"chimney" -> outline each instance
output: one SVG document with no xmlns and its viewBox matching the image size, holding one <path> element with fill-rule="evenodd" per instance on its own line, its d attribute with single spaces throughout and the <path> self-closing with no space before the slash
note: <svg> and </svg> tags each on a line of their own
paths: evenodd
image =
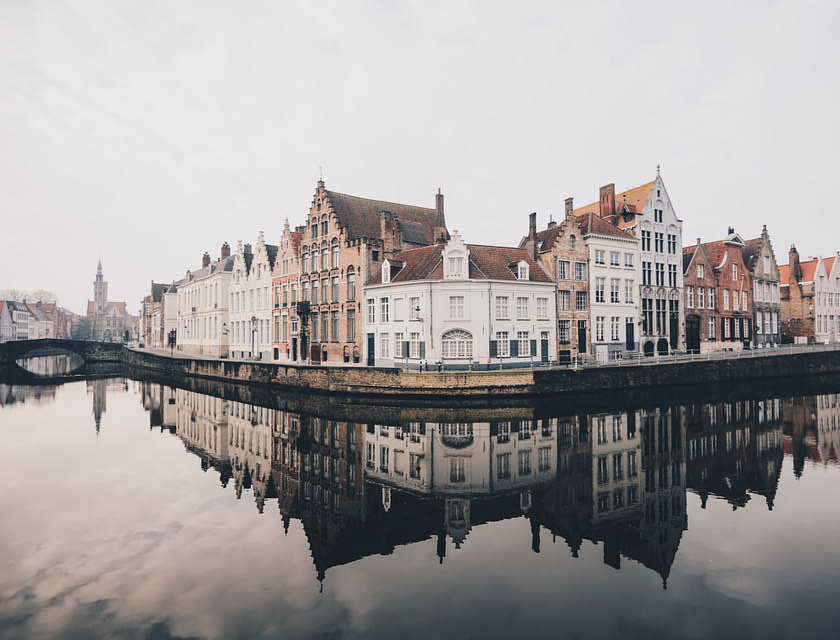
<svg viewBox="0 0 840 640">
<path fill-rule="evenodd" d="M 557 226 L 557 222 L 553 220 L 553 216 L 549 215 L 549 221 L 547 227 L 549 229 L 553 228 Z"/>
<path fill-rule="evenodd" d="M 208 252 L 203 253 L 202 262 L 202 268 L 210 266 L 211 260 L 210 256 Z"/>
<path fill-rule="evenodd" d="M 252 246 L 249 242 L 244 245 L 244 254 L 252 254 Z"/>
<path fill-rule="evenodd" d="M 573 207 L 573 197 L 569 197 L 565 199 L 565 212 L 566 218 L 572 217 Z"/>
<path fill-rule="evenodd" d="M 600 188 L 599 211 L 600 218 L 615 215 L 615 190 L 614 183 L 611 183 Z"/>
<path fill-rule="evenodd" d="M 526 248 L 530 256 L 535 260 L 537 259 L 537 246 L 536 223 L 536 212 L 532 212 L 529 216 L 529 229 L 528 238 L 526 244 Z"/>
<path fill-rule="evenodd" d="M 230 246 L 228 242 L 224 242 L 221 248 L 221 259 L 229 258 L 230 254 L 230 250 L 231 252 Z"/>
<path fill-rule="evenodd" d="M 794 245 L 792 245 L 789 254 L 789 268 L 790 277 L 794 279 L 798 282 L 802 280 L 802 273 L 798 251 Z"/>
<path fill-rule="evenodd" d="M 433 232 L 435 245 L 447 242 L 450 237 L 446 227 L 444 211 L 444 196 L 439 188 L 436 197 L 436 217 Z"/>
<path fill-rule="evenodd" d="M 727 231 L 728 235 L 733 235 L 734 233 L 734 228 L 730 226 L 729 226 Z"/>
</svg>

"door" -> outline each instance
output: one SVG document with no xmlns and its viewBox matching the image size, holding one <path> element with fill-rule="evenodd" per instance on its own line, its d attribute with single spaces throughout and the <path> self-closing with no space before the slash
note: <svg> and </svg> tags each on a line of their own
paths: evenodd
<svg viewBox="0 0 840 640">
<path fill-rule="evenodd" d="M 252 357 L 257 357 L 258 353 L 258 334 L 257 330 L 252 330 L 252 345 L 251 353 Z"/>
<path fill-rule="evenodd" d="M 675 350 L 678 348 L 679 344 L 678 340 L 679 336 L 679 319 L 677 313 L 671 313 L 670 318 L 670 344 L 671 350 Z"/>
<path fill-rule="evenodd" d="M 578 320 L 578 353 L 583 354 L 587 352 L 586 320 Z"/>
<path fill-rule="evenodd" d="M 549 359 L 549 355 L 548 351 L 549 347 L 549 333 L 544 331 L 540 335 L 540 354 L 541 362 L 547 363 Z"/>
<path fill-rule="evenodd" d="M 375 334 L 371 333 L 367 333 L 367 366 L 371 367 L 375 366 Z"/>
<path fill-rule="evenodd" d="M 695 315 L 691 315 L 686 317 L 686 347 L 688 352 L 695 353 L 699 353 L 700 349 L 700 317 Z"/>
<path fill-rule="evenodd" d="M 291 361 L 297 361 L 298 338 L 293 337 L 291 343 Z"/>
<path fill-rule="evenodd" d="M 635 339 L 634 324 L 631 322 L 626 322 L 625 326 L 626 338 L 626 351 L 634 351 L 635 347 Z"/>
</svg>

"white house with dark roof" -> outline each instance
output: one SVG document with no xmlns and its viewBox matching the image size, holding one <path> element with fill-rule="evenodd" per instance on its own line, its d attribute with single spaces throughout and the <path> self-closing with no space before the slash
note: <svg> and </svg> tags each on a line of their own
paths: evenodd
<svg viewBox="0 0 840 640">
<path fill-rule="evenodd" d="M 556 359 L 556 321 L 554 283 L 543 267 L 532 258 L 526 249 L 466 244 L 456 231 L 446 243 L 405 250 L 386 260 L 364 287 L 362 312 L 364 319 L 364 360 L 368 366 L 444 367 L 451 369 L 520 367 L 552 362 Z"/>
<path fill-rule="evenodd" d="M 232 358 L 250 358 L 273 359 L 271 326 L 272 320 L 272 274 L 279 246 L 264 243 L 264 232 L 260 232 L 253 251 L 250 244 L 243 245 L 239 241 L 232 268 L 233 271 L 229 294 L 230 316 L 230 353 Z"/>
<path fill-rule="evenodd" d="M 29 308 L 25 303 L 11 300 L 0 301 L 0 342 L 20 340 L 26 340 L 30 338 L 30 322 L 34 323 L 34 318 Z"/>
</svg>

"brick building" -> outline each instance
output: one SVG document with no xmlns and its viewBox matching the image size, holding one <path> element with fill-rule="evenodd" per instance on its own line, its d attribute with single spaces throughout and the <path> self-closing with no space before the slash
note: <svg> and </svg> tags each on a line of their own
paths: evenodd
<svg viewBox="0 0 840 640">
<path fill-rule="evenodd" d="M 688 351 L 702 353 L 725 349 L 739 350 L 745 346 L 749 347 L 752 335 L 752 282 L 750 272 L 745 263 L 742 252 L 744 245 L 743 239 L 730 228 L 727 239 L 701 244 L 699 238 L 695 247 L 688 247 L 683 250 L 684 305 L 686 316 L 686 343 Z"/>
<path fill-rule="evenodd" d="M 781 332 L 790 342 L 799 339 L 826 343 L 837 341 L 840 335 L 840 255 L 828 258 L 815 258 L 801 263 L 797 249 L 792 245 L 789 254 L 789 264 L 779 267 L 780 287 Z"/>
<path fill-rule="evenodd" d="M 589 251 L 584 238 L 585 230 L 581 220 L 572 215 L 573 199 L 568 197 L 565 202 L 565 219 L 560 222 L 550 221 L 546 229 L 528 234 L 520 243 L 520 248 L 528 248 L 533 258 L 540 263 L 547 273 L 551 274 L 556 283 L 557 334 L 556 359 L 562 363 L 570 362 L 579 354 L 585 354 L 588 350 L 589 305 L 588 300 L 588 265 Z"/>
<path fill-rule="evenodd" d="M 302 359 L 302 352 L 299 339 L 299 319 L 297 313 L 298 294 L 300 273 L 300 247 L 303 227 L 297 227 L 293 232 L 287 219 L 278 246 L 278 252 L 275 260 L 272 279 L 273 293 L 273 329 L 272 333 L 273 359 L 277 361 L 294 362 Z"/>
<path fill-rule="evenodd" d="M 430 208 L 373 200 L 327 190 L 322 179 L 317 184 L 306 223 L 303 228 L 300 248 L 301 264 L 300 289 L 301 301 L 308 304 L 308 314 L 300 314 L 300 342 L 305 347 L 311 362 L 360 363 L 362 350 L 362 323 L 360 319 L 363 283 L 381 268 L 382 262 L 403 250 L 429 245 L 449 238 L 445 223 L 442 193 L 437 194 L 435 208 Z"/>
</svg>

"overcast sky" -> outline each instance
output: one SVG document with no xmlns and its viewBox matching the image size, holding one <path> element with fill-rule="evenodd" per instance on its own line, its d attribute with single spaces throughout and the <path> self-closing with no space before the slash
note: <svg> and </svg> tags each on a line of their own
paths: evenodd
<svg viewBox="0 0 840 640">
<path fill-rule="evenodd" d="M 473 243 L 514 244 L 527 230 L 527 213 L 537 211 L 540 226 L 561 213 L 567 195 L 580 205 L 596 200 L 599 186 L 613 181 L 618 191 L 652 180 L 658 164 L 684 227 L 684 243 L 720 238 L 729 226 L 753 238 L 766 222 L 781 264 L 794 241 L 803 256 L 834 253 L 840 247 L 833 204 L 838 174 L 838 81 L 840 2 L 571 3 L 359 2 L 157 2 L 0 0 L 0 288 L 52 289 L 64 305 L 81 313 L 91 293 L 97 260 L 101 257 L 111 299 L 126 300 L 135 314 L 151 280 L 170 281 L 197 267 L 205 250 L 218 257 L 221 242 L 254 241 L 260 229 L 275 243 L 287 217 L 294 225 L 304 221 L 322 165 L 327 188 L 357 195 L 433 207 L 437 187 L 445 193 L 447 224 Z"/>
</svg>

